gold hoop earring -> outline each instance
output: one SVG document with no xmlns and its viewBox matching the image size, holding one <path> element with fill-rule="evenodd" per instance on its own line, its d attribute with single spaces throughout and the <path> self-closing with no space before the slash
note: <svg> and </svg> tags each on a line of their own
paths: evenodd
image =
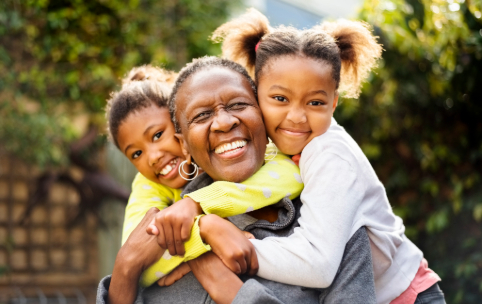
<svg viewBox="0 0 482 304">
<path fill-rule="evenodd" d="M 185 180 L 190 181 L 194 179 L 198 176 L 199 171 L 199 167 L 193 161 L 192 164 L 194 166 L 194 170 L 192 173 L 188 173 L 184 170 L 183 166 L 188 162 L 185 160 L 179 165 L 178 172 L 179 170 L 179 175 Z M 188 176 L 194 175 L 194 177 L 190 178 L 185 178 L 182 174 L 183 173 Z M 182 173 L 181 172 L 182 170 Z"/>
</svg>

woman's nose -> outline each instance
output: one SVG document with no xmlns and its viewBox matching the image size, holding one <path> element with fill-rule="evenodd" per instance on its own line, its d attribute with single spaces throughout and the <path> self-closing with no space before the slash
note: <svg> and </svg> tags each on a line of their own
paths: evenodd
<svg viewBox="0 0 482 304">
<path fill-rule="evenodd" d="M 301 107 L 291 107 L 286 117 L 287 120 L 293 123 L 298 124 L 306 123 L 307 121 L 306 113 L 304 109 Z"/>
<path fill-rule="evenodd" d="M 217 111 L 213 119 L 213 121 L 211 125 L 211 131 L 214 132 L 228 132 L 235 127 L 240 124 L 240 122 L 238 118 L 232 115 L 228 112 L 224 110 L 220 110 L 218 111 Z"/>
</svg>

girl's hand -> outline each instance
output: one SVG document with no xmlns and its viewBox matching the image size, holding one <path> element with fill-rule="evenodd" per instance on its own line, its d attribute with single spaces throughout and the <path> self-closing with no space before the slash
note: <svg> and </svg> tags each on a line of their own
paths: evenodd
<svg viewBox="0 0 482 304">
<path fill-rule="evenodd" d="M 202 209 L 199 204 L 190 198 L 186 197 L 156 214 L 155 219 L 151 222 L 146 230 L 150 235 L 157 235 L 157 241 L 160 247 L 164 249 L 168 249 L 170 254 L 183 256 L 185 252 L 184 246 L 184 242 L 188 240 L 190 236 L 191 229 L 193 225 L 195 217 L 203 213 Z"/>
<path fill-rule="evenodd" d="M 251 242 L 247 239 L 251 237 L 254 238 L 250 233 L 246 234 L 228 221 L 216 215 L 211 214 L 202 217 L 199 222 L 201 236 L 203 240 L 211 246 L 212 250 L 231 271 L 237 274 L 241 274 L 247 272 L 251 275 L 255 275 L 258 270 L 258 262 L 255 249 Z"/>
<path fill-rule="evenodd" d="M 201 256 L 188 262 L 195 276 L 214 301 L 219 304 L 227 303 L 231 303 L 244 283 L 228 268 L 223 263 L 213 252 L 207 252 Z"/>
<path fill-rule="evenodd" d="M 180 265 L 167 275 L 161 278 L 157 283 L 160 286 L 169 286 L 173 284 L 179 280 L 185 275 L 191 271 L 191 269 L 188 263 L 183 263 Z"/>
</svg>

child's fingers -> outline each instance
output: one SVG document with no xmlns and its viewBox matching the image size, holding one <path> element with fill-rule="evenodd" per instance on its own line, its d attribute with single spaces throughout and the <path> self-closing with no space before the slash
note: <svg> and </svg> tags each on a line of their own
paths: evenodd
<svg viewBox="0 0 482 304">
<path fill-rule="evenodd" d="M 240 274 L 241 272 L 241 268 L 238 263 L 235 259 L 228 259 L 226 260 L 220 257 L 224 265 L 229 268 L 232 272 L 236 274 Z"/>
<path fill-rule="evenodd" d="M 165 234 L 164 230 L 162 226 L 160 226 L 158 230 L 159 234 L 158 232 L 157 241 L 159 246 L 163 249 L 167 249 L 166 238 L 165 239 Z"/>
<path fill-rule="evenodd" d="M 158 235 L 159 233 L 159 231 L 153 222 L 152 221 L 146 229 L 146 232 L 151 235 Z"/>
<path fill-rule="evenodd" d="M 257 274 L 259 266 L 256 252 L 254 248 L 253 248 L 251 252 L 250 260 L 249 275 L 251 275 L 252 276 Z"/>
<path fill-rule="evenodd" d="M 184 243 L 181 236 L 181 226 L 177 226 L 179 227 L 173 227 L 174 243 L 176 249 L 177 255 L 182 256 L 183 256 L 185 252 L 184 247 Z"/>
<path fill-rule="evenodd" d="M 192 228 L 192 222 L 190 223 L 183 223 L 181 230 L 181 237 L 183 242 L 185 242 L 189 239 L 191 230 Z"/>
<path fill-rule="evenodd" d="M 255 239 L 254 235 L 249 232 L 245 231 L 242 231 L 246 238 L 249 239 Z"/>
<path fill-rule="evenodd" d="M 178 254 L 177 253 L 175 244 L 173 231 L 171 225 L 168 223 L 164 223 L 163 227 L 164 229 L 165 239 L 167 247 L 168 251 L 169 249 L 169 254 L 173 256 Z"/>
</svg>

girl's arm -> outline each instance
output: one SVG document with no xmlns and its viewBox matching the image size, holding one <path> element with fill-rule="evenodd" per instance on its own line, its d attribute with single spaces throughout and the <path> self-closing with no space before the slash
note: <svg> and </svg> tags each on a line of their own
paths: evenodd
<svg viewBox="0 0 482 304">
<path fill-rule="evenodd" d="M 146 213 L 150 208 L 155 207 L 162 210 L 170 205 L 174 202 L 180 199 L 180 190 L 176 189 L 172 189 L 159 184 L 153 183 L 138 172 L 132 184 L 132 191 L 128 203 L 126 207 L 124 221 L 122 237 L 122 243 L 123 245 L 132 232 L 138 225 L 144 217 Z"/>
<path fill-rule="evenodd" d="M 256 210 L 269 205 L 275 204 L 285 197 L 293 198 L 298 197 L 303 189 L 299 168 L 294 163 L 288 156 L 278 153 L 273 159 L 260 168 L 253 176 L 241 183 L 236 183 L 221 181 L 216 182 L 206 187 L 185 195 L 190 198 L 199 203 L 206 214 L 215 214 L 221 217 L 228 217 Z"/>
<path fill-rule="evenodd" d="M 363 199 L 364 188 L 350 162 L 312 142 L 304 149 L 301 167 L 305 187 L 301 195 L 302 205 L 300 212 L 301 216 L 298 221 L 301 227 L 295 229 L 293 234 L 284 238 L 267 238 L 263 240 L 251 240 L 255 246 L 258 257 L 259 265 L 258 276 L 283 283 L 316 288 L 325 288 L 331 285 L 340 265 L 346 245 L 349 239 L 357 209 Z"/>
<path fill-rule="evenodd" d="M 180 189 L 173 189 L 150 181 L 139 173 L 134 180 L 132 187 L 132 192 L 126 210 L 122 240 L 122 244 L 124 244 L 132 232 L 139 224 L 150 209 L 154 207 L 160 210 L 164 209 L 176 201 L 180 199 Z M 210 250 L 210 246 L 204 244 L 200 236 L 197 220 L 192 228 L 191 236 L 185 244 L 186 250 L 184 257 L 172 256 L 166 251 L 157 245 L 161 251 L 162 257 L 144 271 L 140 279 L 141 286 L 146 287 L 151 285 L 174 269 L 183 262 L 194 258 Z M 157 237 L 151 236 L 155 239 Z"/>
</svg>

